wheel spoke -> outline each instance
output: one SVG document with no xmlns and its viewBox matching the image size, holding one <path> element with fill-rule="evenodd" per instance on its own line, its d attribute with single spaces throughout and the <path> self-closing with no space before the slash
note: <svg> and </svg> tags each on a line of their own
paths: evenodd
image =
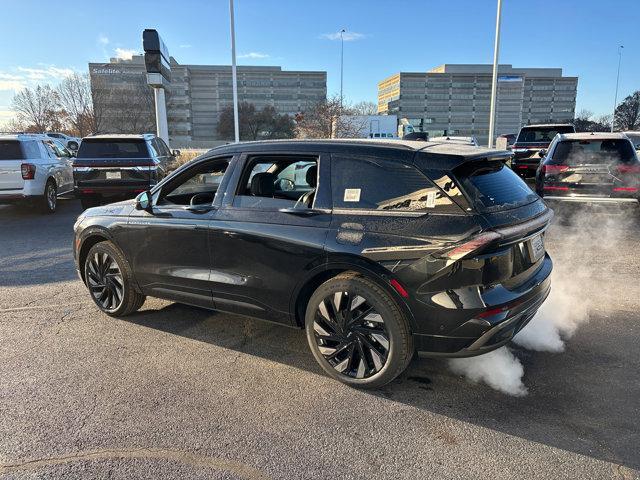
<svg viewBox="0 0 640 480">
<path fill-rule="evenodd" d="M 115 310 L 122 302 L 124 298 L 124 281 L 119 267 L 116 261 L 106 253 L 102 252 L 96 252 L 88 263 L 86 269 L 86 283 L 95 301 L 105 310 Z"/>
</svg>

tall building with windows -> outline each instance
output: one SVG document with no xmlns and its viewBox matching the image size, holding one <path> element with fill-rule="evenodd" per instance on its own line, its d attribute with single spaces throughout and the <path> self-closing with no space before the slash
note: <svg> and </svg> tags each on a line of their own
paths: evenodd
<svg viewBox="0 0 640 480">
<path fill-rule="evenodd" d="M 172 56 L 171 61 L 171 85 L 166 93 L 169 136 L 172 145 L 179 146 L 209 147 L 218 144 L 222 140 L 217 133 L 218 121 L 223 109 L 232 104 L 231 66 L 201 65 L 181 65 Z M 111 59 L 110 63 L 89 63 L 89 71 L 94 101 L 102 132 L 138 133 L 155 130 L 153 91 L 146 83 L 144 57 L 140 55 L 128 60 Z M 293 115 L 303 110 L 306 105 L 326 98 L 326 71 L 288 71 L 276 66 L 238 66 L 238 94 L 240 102 L 244 101 L 254 104 L 259 110 L 266 105 L 273 105 L 279 113 Z"/>
<path fill-rule="evenodd" d="M 418 129 L 429 132 L 432 136 L 445 134 L 468 136 L 476 136 L 481 144 L 486 144 L 488 139 L 490 99 L 491 95 L 492 65 L 472 64 L 444 64 L 426 72 L 399 72 L 378 83 L 378 112 L 397 115 Z M 562 68 L 515 68 L 508 64 L 499 65 L 496 128 L 496 135 L 518 132 L 522 125 L 540 123 L 557 123 L 568 122 L 574 119 L 578 78 L 562 76 Z"/>
</svg>

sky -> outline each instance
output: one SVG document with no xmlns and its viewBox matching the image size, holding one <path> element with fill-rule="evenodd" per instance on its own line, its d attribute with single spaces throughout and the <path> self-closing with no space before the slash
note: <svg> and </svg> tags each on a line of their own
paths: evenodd
<svg viewBox="0 0 640 480">
<path fill-rule="evenodd" d="M 492 63 L 495 26 L 496 0 L 395 0 L 391 1 L 373 0 L 235 0 L 237 51 L 239 65 L 277 65 L 284 69 L 323 70 L 328 71 L 328 94 L 338 93 L 340 80 L 340 44 L 338 32 L 343 28 L 347 31 L 344 44 L 344 96 L 352 102 L 377 100 L 377 82 L 399 71 L 425 71 L 444 63 Z M 45 0 L 1 0 L 3 14 L 0 18 L 0 124 L 11 117 L 11 100 L 16 91 L 42 83 L 56 84 L 72 71 L 87 72 L 87 62 L 100 62 L 116 56 L 126 57 L 142 50 L 142 30 L 156 27 L 176 61 L 185 64 L 230 64 L 230 53 L 228 0 L 125 0 L 93 1 L 57 0 L 54 8 Z M 639 36 L 640 0 L 503 0 L 500 62 L 519 67 L 561 67 L 565 75 L 579 77 L 576 112 L 586 108 L 597 115 L 610 113 L 613 108 L 619 45 L 624 45 L 620 78 L 619 100 L 640 88 Z"/>
</svg>

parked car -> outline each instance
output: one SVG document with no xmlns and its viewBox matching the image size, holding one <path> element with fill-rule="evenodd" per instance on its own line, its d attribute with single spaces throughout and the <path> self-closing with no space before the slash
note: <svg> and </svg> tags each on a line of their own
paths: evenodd
<svg viewBox="0 0 640 480">
<path fill-rule="evenodd" d="M 54 132 L 49 132 L 45 134 L 45 135 L 51 138 L 55 139 L 64 145 L 68 150 L 73 151 L 77 151 L 81 142 L 81 139 L 77 137 L 73 137 L 62 133 Z"/>
<path fill-rule="evenodd" d="M 403 140 L 423 141 L 427 141 L 429 139 L 428 134 L 428 132 L 424 132 L 415 131 L 408 133 L 403 136 Z"/>
<path fill-rule="evenodd" d="M 629 139 L 632 143 L 634 146 L 635 150 L 640 150 L 640 131 L 625 131 L 627 132 L 623 132 Z"/>
<path fill-rule="evenodd" d="M 638 207 L 640 180 L 640 163 L 633 145 L 624 133 L 576 133 L 558 135 L 552 143 L 537 173 L 536 180 L 536 191 L 548 201 L 558 204 L 573 204 L 612 205 Z"/>
<path fill-rule="evenodd" d="M 0 136 L 0 204 L 16 204 L 37 205 L 45 212 L 52 213 L 56 210 L 58 196 L 70 193 L 73 189 L 73 174 L 71 153 L 60 143 L 43 135 L 37 134 L 8 134 Z"/>
<path fill-rule="evenodd" d="M 179 151 L 170 151 L 165 142 L 154 134 L 126 135 L 117 135 L 95 135 L 83 139 L 73 166 L 75 191 L 85 209 L 107 201 L 130 198 L 152 187 L 165 176 L 175 161 Z"/>
<path fill-rule="evenodd" d="M 86 210 L 75 224 L 74 258 L 80 275 L 98 308 L 110 316 L 125 316 L 141 308 L 147 295 L 248 316 L 305 329 L 312 353 L 322 368 L 332 377 L 353 386 L 379 387 L 402 373 L 416 351 L 426 356 L 461 357 L 483 354 L 506 344 L 530 320 L 549 293 L 552 263 L 545 251 L 543 237 L 553 213 L 504 162 L 507 152 L 457 145 L 402 141 L 342 140 L 248 142 L 219 147 L 183 166 L 134 200 Z M 305 171 L 304 181 L 295 181 L 299 170 Z"/>
<path fill-rule="evenodd" d="M 435 142 L 442 142 L 458 144 L 473 146 L 478 146 L 477 138 L 473 136 L 469 137 L 457 136 L 441 136 L 439 137 L 434 137 L 429 139 L 430 141 Z"/>
<path fill-rule="evenodd" d="M 496 142 L 496 147 L 502 149 L 511 150 L 514 143 L 515 143 L 517 136 L 516 134 L 502 134 L 497 137 Z"/>
<path fill-rule="evenodd" d="M 529 125 L 522 127 L 514 144 L 511 149 L 514 155 L 511 164 L 512 168 L 523 178 L 530 178 L 535 177 L 540 161 L 543 156 L 540 152 L 548 149 L 551 142 L 557 134 L 575 133 L 575 127 L 570 124 L 544 124 L 540 125 Z"/>
</svg>

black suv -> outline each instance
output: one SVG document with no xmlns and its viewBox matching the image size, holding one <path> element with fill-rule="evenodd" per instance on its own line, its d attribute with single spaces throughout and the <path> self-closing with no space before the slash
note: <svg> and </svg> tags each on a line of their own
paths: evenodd
<svg viewBox="0 0 640 480">
<path fill-rule="evenodd" d="M 99 309 L 112 316 L 130 315 L 141 307 L 147 295 L 304 328 L 315 359 L 330 376 L 352 385 L 377 388 L 401 374 L 416 351 L 429 356 L 459 357 L 483 354 L 504 345 L 530 320 L 549 293 L 552 263 L 544 248 L 543 237 L 553 212 L 503 163 L 509 152 L 430 142 L 356 140 L 241 142 L 220 147 L 181 167 L 149 191 L 130 201 L 92 209 L 82 214 L 75 225 L 74 255 L 78 271 Z"/>
<path fill-rule="evenodd" d="M 511 165 L 514 170 L 523 178 L 527 178 L 534 177 L 542 158 L 544 157 L 546 150 L 557 134 L 575 133 L 575 127 L 570 124 L 542 124 L 540 125 L 529 125 L 522 127 L 511 149 L 514 155 Z"/>
<path fill-rule="evenodd" d="M 165 176 L 175 161 L 179 151 L 170 151 L 165 142 L 154 134 L 127 135 L 97 135 L 83 138 L 77 156 L 73 163 L 74 189 L 77 197 L 81 200 L 83 208 L 94 206 L 108 199 L 132 198 L 136 195 L 152 187 Z"/>
</svg>

